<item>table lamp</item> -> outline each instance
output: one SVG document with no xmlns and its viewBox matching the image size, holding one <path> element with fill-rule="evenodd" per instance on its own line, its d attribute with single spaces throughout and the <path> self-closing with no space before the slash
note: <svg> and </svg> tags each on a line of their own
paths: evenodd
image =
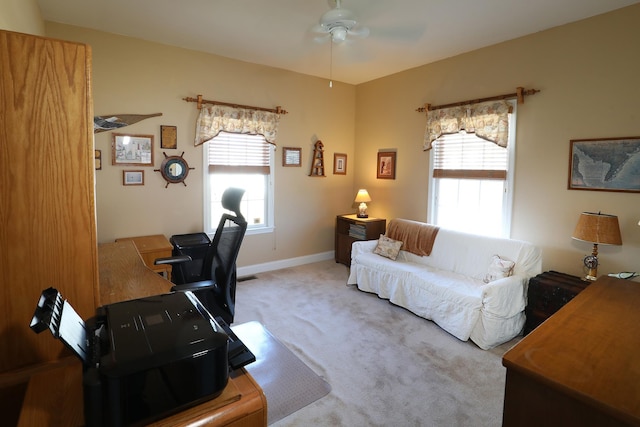
<svg viewBox="0 0 640 427">
<path fill-rule="evenodd" d="M 366 189 L 359 189 L 355 199 L 355 203 L 360 203 L 358 209 L 357 218 L 368 218 L 366 202 L 371 202 L 371 199 Z"/>
<path fill-rule="evenodd" d="M 599 213 L 582 212 L 572 236 L 573 239 L 593 243 L 593 247 L 592 254 L 585 257 L 583 261 L 588 270 L 588 274 L 584 278 L 584 280 L 597 280 L 598 252 L 598 244 L 609 245 L 622 245 L 622 243 L 617 216 Z"/>
</svg>

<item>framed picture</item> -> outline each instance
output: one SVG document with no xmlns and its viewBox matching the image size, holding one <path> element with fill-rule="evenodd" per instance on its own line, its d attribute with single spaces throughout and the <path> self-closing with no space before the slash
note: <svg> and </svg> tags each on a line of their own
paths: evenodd
<svg viewBox="0 0 640 427">
<path fill-rule="evenodd" d="M 301 167 L 301 148 L 289 147 L 283 147 L 283 154 L 282 165 L 285 167 Z"/>
<path fill-rule="evenodd" d="M 333 173 L 335 174 L 342 175 L 346 175 L 347 163 L 347 154 L 339 153 L 334 153 L 334 166 Z"/>
<path fill-rule="evenodd" d="M 571 140 L 570 145 L 569 172 L 568 189 L 577 190 L 611 191 L 620 192 L 640 192 L 640 148 L 640 137 L 625 137 L 621 138 L 610 138 Z"/>
<path fill-rule="evenodd" d="M 144 170 L 124 170 L 123 173 L 123 185 L 127 186 L 128 185 L 144 185 Z"/>
<path fill-rule="evenodd" d="M 95 170 L 101 170 L 102 168 L 102 155 L 101 150 L 94 150 L 94 158 Z"/>
<path fill-rule="evenodd" d="M 161 125 L 161 148 L 166 149 L 177 149 L 177 126 L 169 126 Z"/>
<path fill-rule="evenodd" d="M 383 152 L 377 152 L 377 179 L 395 179 L 396 169 L 396 152 L 388 151 Z"/>
<path fill-rule="evenodd" d="M 153 166 L 153 149 L 154 135 L 133 135 L 113 133 L 112 148 L 112 165 L 128 165 Z"/>
</svg>

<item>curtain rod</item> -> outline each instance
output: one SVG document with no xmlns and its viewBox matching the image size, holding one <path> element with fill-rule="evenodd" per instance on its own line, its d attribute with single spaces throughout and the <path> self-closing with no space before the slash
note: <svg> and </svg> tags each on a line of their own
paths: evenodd
<svg viewBox="0 0 640 427">
<path fill-rule="evenodd" d="M 490 97 L 459 102 L 453 103 L 434 106 L 429 104 L 426 104 L 422 107 L 417 108 L 416 111 L 419 112 L 431 111 L 446 108 L 480 103 L 483 102 L 498 100 L 513 99 L 517 98 L 519 104 L 524 104 L 524 95 L 533 95 L 541 90 L 531 89 L 526 90 L 522 87 L 517 87 L 517 92 L 509 94 L 501 95 Z"/>
<path fill-rule="evenodd" d="M 236 108 L 251 109 L 251 110 L 266 111 L 284 115 L 289 113 L 287 111 L 278 106 L 274 109 L 243 105 L 203 99 L 201 94 L 196 97 L 198 98 L 186 97 L 182 99 L 188 102 L 197 102 L 197 108 L 201 109 L 203 104 L 221 105 L 228 106 Z"/>
</svg>

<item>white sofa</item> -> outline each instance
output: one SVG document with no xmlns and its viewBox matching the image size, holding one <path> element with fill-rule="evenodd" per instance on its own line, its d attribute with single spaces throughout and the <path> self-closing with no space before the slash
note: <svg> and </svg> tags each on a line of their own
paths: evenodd
<svg viewBox="0 0 640 427">
<path fill-rule="evenodd" d="M 512 239 L 488 237 L 439 228 L 432 243 L 430 254 L 420 256 L 408 251 L 405 243 L 394 261 L 374 253 L 378 240 L 353 242 L 350 275 L 347 283 L 358 287 L 362 291 L 371 292 L 422 317 L 433 321 L 449 333 L 463 341 L 470 339 L 481 348 L 486 350 L 508 341 L 521 333 L 525 320 L 526 293 L 529 279 L 541 272 L 541 250 L 530 243 Z M 515 262 L 511 275 L 486 283 L 488 270 L 494 256 Z M 407 241 L 416 236 L 416 228 L 421 229 L 433 226 L 413 221 L 398 219 L 390 222 L 387 231 L 388 238 L 391 228 L 403 230 Z"/>
</svg>

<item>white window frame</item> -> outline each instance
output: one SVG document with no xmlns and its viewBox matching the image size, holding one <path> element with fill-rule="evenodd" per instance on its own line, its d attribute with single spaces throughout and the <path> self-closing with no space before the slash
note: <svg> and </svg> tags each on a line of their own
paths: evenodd
<svg viewBox="0 0 640 427">
<path fill-rule="evenodd" d="M 269 153 L 270 171 L 269 175 L 265 175 L 267 180 L 266 189 L 266 199 L 265 225 L 252 225 L 249 221 L 245 235 L 254 235 L 268 233 L 272 233 L 275 228 L 274 204 L 275 160 L 275 146 L 269 143 Z M 203 149 L 203 200 L 203 221 L 204 231 L 211 237 L 215 234 L 218 224 L 217 218 L 212 224 L 211 211 L 211 196 L 210 175 L 212 174 L 209 170 L 208 158 L 209 142 L 207 141 L 202 145 Z"/>
<path fill-rule="evenodd" d="M 504 182 L 503 200 L 502 204 L 503 210 L 503 219 L 501 233 L 500 237 L 510 238 L 511 233 L 513 206 L 513 194 L 515 170 L 516 148 L 516 130 L 517 104 L 515 100 L 507 100 L 513 108 L 509 118 L 508 155 L 508 163 L 507 176 Z M 436 190 L 437 186 L 433 175 L 434 163 L 433 156 L 430 152 L 429 161 L 429 167 L 428 190 L 429 192 L 427 212 L 428 223 L 437 224 L 437 217 L 436 206 L 438 194 Z"/>
</svg>

